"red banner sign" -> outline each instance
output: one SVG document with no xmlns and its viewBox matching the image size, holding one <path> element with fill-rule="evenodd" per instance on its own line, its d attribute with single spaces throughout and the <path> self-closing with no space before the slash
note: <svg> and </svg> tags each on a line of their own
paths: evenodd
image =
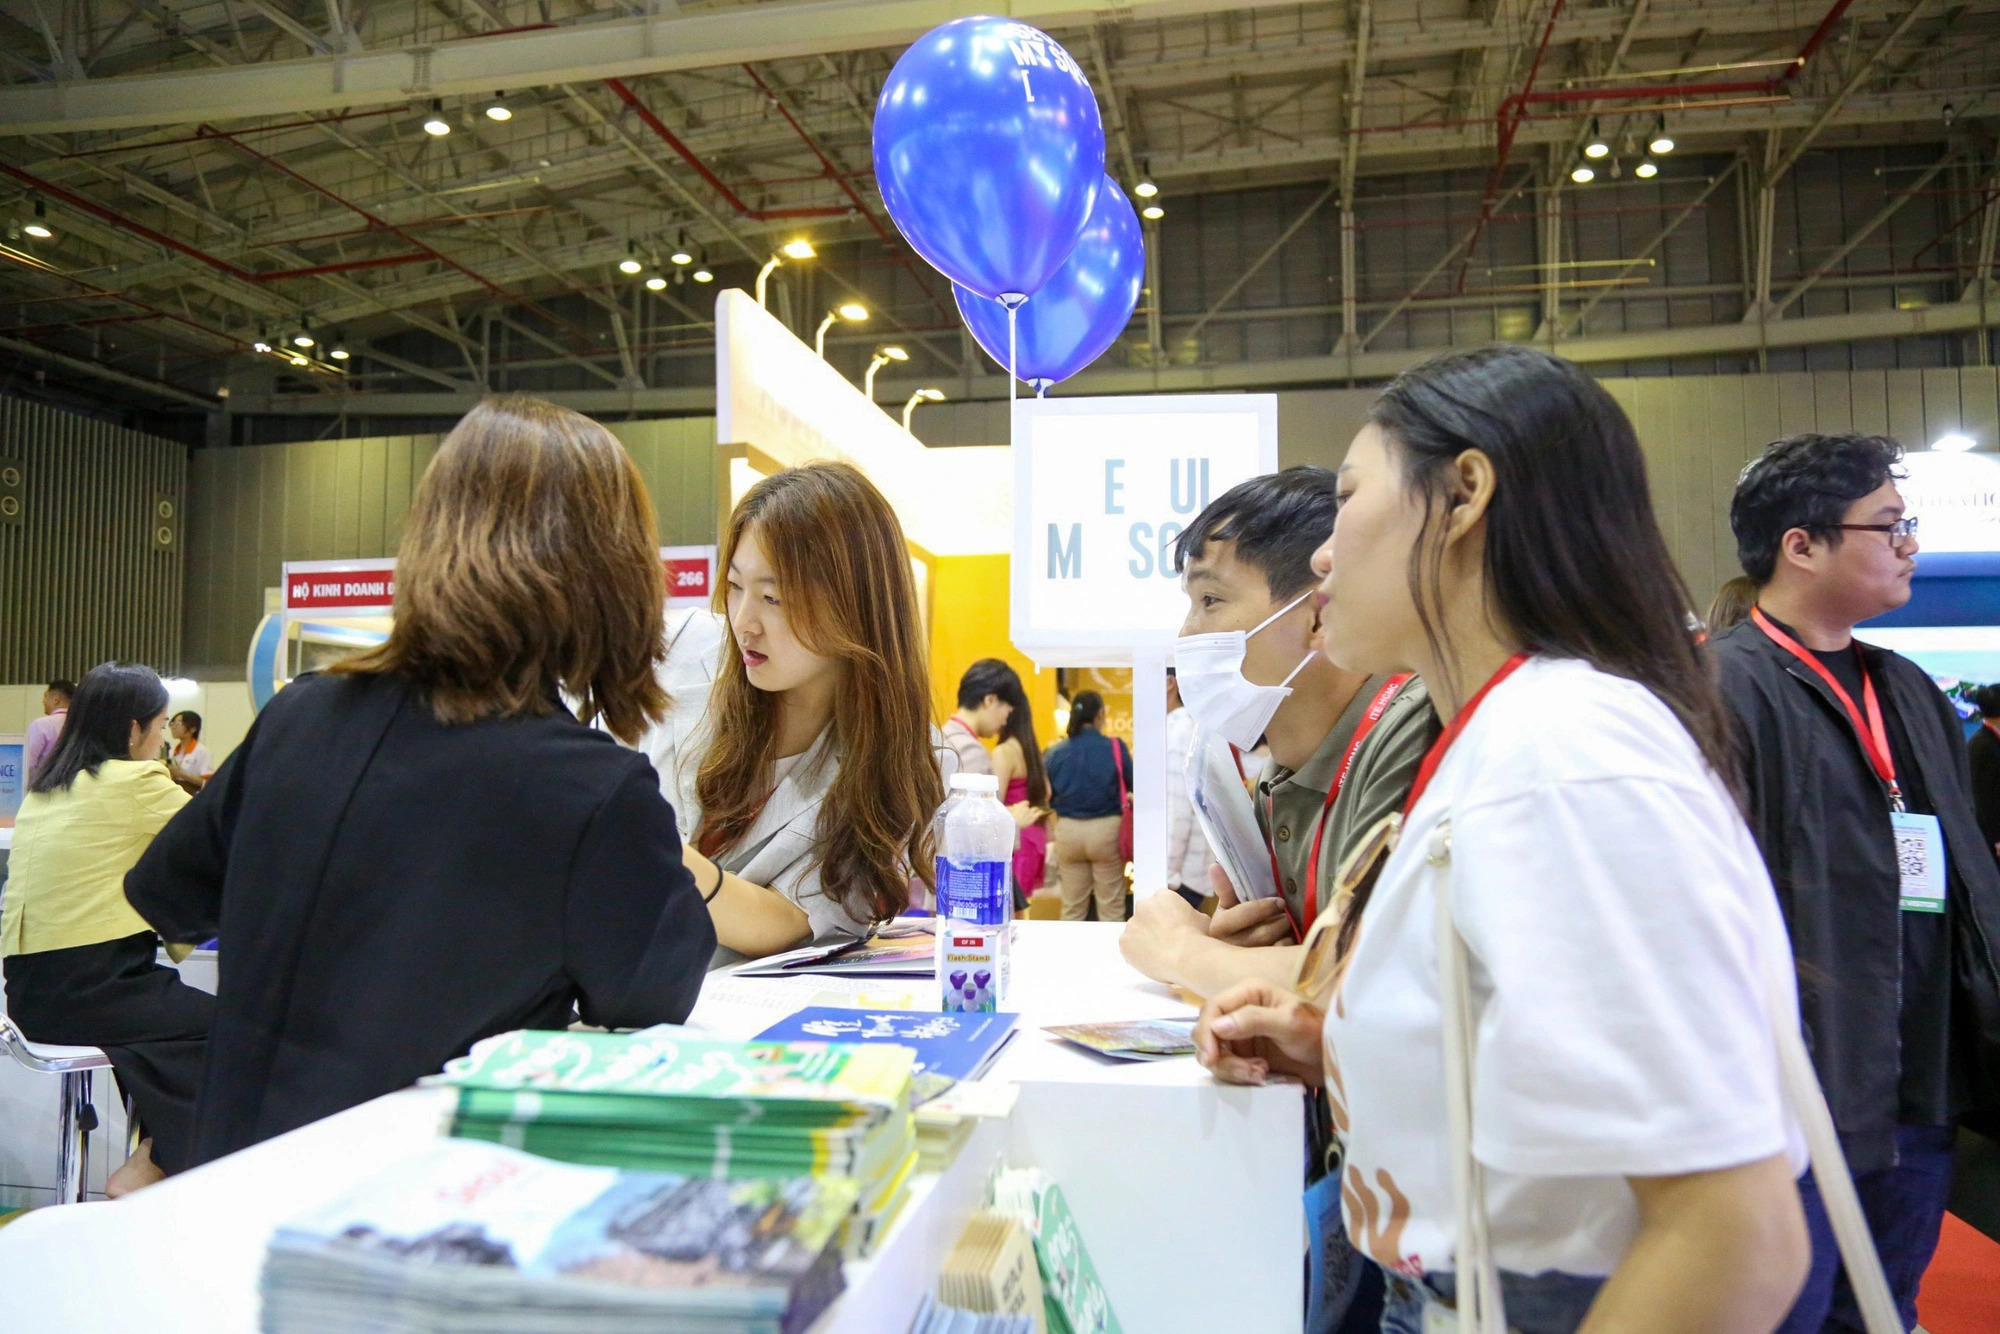
<svg viewBox="0 0 2000 1334">
<path fill-rule="evenodd" d="M 284 573 L 284 606 L 287 611 L 307 610 L 333 612 L 387 608 L 394 603 L 394 561 L 377 564 L 353 564 L 346 568 L 302 568 L 298 565 L 288 566 Z"/>
</svg>

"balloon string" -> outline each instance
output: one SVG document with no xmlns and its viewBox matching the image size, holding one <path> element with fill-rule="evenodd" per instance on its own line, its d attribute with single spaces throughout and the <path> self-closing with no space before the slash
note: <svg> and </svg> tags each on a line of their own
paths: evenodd
<svg viewBox="0 0 2000 1334">
<path fill-rule="evenodd" d="M 1007 306 L 1009 329 L 1009 394 L 1010 412 L 1017 396 L 1017 339 L 1016 326 L 1018 303 L 1012 303 Z"/>
</svg>

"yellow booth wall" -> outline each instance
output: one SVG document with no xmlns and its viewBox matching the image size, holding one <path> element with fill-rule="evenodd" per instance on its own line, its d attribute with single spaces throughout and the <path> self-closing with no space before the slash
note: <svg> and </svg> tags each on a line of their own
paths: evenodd
<svg viewBox="0 0 2000 1334">
<path fill-rule="evenodd" d="M 1010 558 L 1004 554 L 935 557 L 931 567 L 930 670 L 935 715 L 941 722 L 955 710 L 958 683 L 965 670 L 980 658 L 997 657 L 1011 663 L 1019 674 L 1033 708 L 1036 737 L 1045 750 L 1057 736 L 1053 717 L 1057 698 L 1055 670 L 1037 672 L 1032 662 L 1013 648 L 1010 636 Z"/>
</svg>

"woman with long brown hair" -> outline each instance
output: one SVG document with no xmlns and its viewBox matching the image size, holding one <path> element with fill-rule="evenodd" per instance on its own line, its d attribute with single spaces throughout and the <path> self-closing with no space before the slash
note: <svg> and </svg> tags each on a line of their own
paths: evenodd
<svg viewBox="0 0 2000 1334">
<path fill-rule="evenodd" d="M 695 612 L 672 625 L 661 679 L 676 696 L 669 717 L 642 742 L 693 839 L 685 857 L 704 888 L 721 872 L 709 904 L 719 942 L 718 963 L 770 954 L 829 933 L 863 931 L 905 909 L 912 875 L 929 884 L 934 874 L 930 822 L 942 799 L 941 750 L 930 723 L 926 657 L 907 547 L 894 510 L 862 473 L 845 463 L 822 462 L 782 471 L 753 486 L 732 514 L 720 559 L 728 575 L 717 616 Z"/>
<path fill-rule="evenodd" d="M 715 940 L 650 765 L 577 717 L 634 740 L 667 705 L 653 669 L 662 656 L 663 599 L 652 505 L 624 448 L 594 421 L 540 400 L 511 396 L 483 401 L 446 437 L 415 494 L 397 555 L 394 628 L 383 646 L 281 690 L 212 781 L 161 833 L 124 882 L 130 904 L 170 942 L 220 938 L 224 964 L 196 1121 L 194 1162 L 206 1161 L 411 1083 L 486 1036 L 518 1028 L 564 1028 L 575 1018 L 612 1028 L 681 1021 L 690 1012 Z"/>
</svg>

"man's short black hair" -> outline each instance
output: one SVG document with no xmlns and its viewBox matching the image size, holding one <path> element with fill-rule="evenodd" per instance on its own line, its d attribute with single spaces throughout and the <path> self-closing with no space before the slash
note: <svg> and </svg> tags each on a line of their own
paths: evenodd
<svg viewBox="0 0 2000 1334">
<path fill-rule="evenodd" d="M 1315 582 L 1310 559 L 1332 530 L 1337 509 L 1337 475 L 1330 469 L 1311 465 L 1297 465 L 1275 473 L 1256 476 L 1230 489 L 1203 509 L 1174 542 L 1175 572 L 1182 573 L 1188 563 L 1201 557 L 1210 541 L 1233 541 L 1235 558 L 1262 572 L 1273 599 L 1286 599 L 1302 593 Z"/>
<path fill-rule="evenodd" d="M 996 696 L 1010 704 L 1024 700 L 1024 688 L 1014 668 L 1002 659 L 988 658 L 976 661 L 964 673 L 958 686 L 957 703 L 959 708 L 976 709 L 989 696 Z"/>
<path fill-rule="evenodd" d="M 2000 684 L 1988 684 L 1977 689 L 1973 696 L 1974 702 L 1983 717 L 1990 718 L 2000 717 Z"/>
<path fill-rule="evenodd" d="M 1838 545 L 1843 532 L 1839 527 L 1853 503 L 1903 475 L 1899 465 L 1904 451 L 1896 441 L 1883 435 L 1847 434 L 1801 434 L 1776 441 L 1746 467 L 1740 477 L 1730 506 L 1730 521 L 1743 571 L 1760 587 L 1773 578 L 1783 534 L 1794 528 L 1804 529 L 1815 539 Z"/>
<path fill-rule="evenodd" d="M 76 692 L 76 684 L 71 680 L 64 678 L 58 678 L 49 682 L 46 687 L 46 693 L 58 694 L 67 699 L 73 698 Z"/>
</svg>

